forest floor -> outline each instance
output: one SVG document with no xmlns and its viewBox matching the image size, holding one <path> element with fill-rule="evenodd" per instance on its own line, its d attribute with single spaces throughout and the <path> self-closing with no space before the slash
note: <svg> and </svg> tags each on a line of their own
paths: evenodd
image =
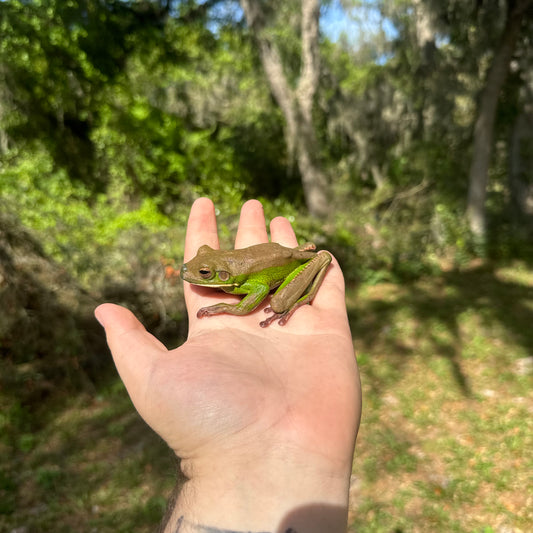
<svg viewBox="0 0 533 533">
<path fill-rule="evenodd" d="M 530 531 L 533 520 L 533 387 L 533 272 L 525 268 L 492 268 L 478 267 L 459 272 L 453 271 L 409 284 L 362 287 L 349 306 L 354 339 L 362 376 L 364 404 L 352 478 L 351 531 L 379 533 L 444 531 L 448 532 L 515 533 Z"/>
<path fill-rule="evenodd" d="M 401 284 L 381 283 L 347 290 L 349 316 L 360 368 L 364 395 L 363 416 L 356 449 L 352 481 L 349 531 L 410 533 L 434 531 L 488 533 L 525 533 L 533 522 L 533 456 L 533 271 L 522 265 L 493 268 L 479 266 Z M 176 480 L 177 465 L 170 452 L 136 414 L 118 377 L 91 393 L 86 391 L 38 409 L 43 421 L 35 432 L 35 414 L 16 406 L 9 406 L 11 417 L 18 416 L 20 431 L 7 440 L 0 436 L 0 531 L 12 533 L 70 532 L 107 533 L 155 531 Z"/>
</svg>

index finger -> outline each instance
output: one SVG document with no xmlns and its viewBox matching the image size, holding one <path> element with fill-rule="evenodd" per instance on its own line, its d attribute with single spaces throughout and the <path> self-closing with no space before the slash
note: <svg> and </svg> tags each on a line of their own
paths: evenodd
<svg viewBox="0 0 533 533">
<path fill-rule="evenodd" d="M 207 245 L 218 250 L 219 246 L 215 210 L 213 202 L 207 198 L 199 198 L 192 205 L 188 220 L 185 242 L 184 262 L 186 262 L 196 255 L 199 248 L 203 245 Z"/>
</svg>

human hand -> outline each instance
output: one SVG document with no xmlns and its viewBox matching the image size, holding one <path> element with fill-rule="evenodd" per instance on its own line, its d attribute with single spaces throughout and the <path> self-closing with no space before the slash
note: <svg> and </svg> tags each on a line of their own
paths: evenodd
<svg viewBox="0 0 533 533">
<path fill-rule="evenodd" d="M 195 315 L 199 308 L 222 299 L 234 301 L 235 297 L 188 284 L 184 288 L 189 318 L 188 340 L 179 348 L 168 350 L 144 328 L 130 312 L 118 306 L 105 304 L 96 309 L 96 315 L 104 327 L 117 368 L 135 406 L 143 418 L 168 444 L 181 460 L 182 471 L 189 478 L 178 500 L 167 531 L 188 531 L 183 520 L 220 527 L 265 530 L 302 523 L 310 531 L 302 517 L 288 518 L 295 509 L 317 504 L 338 507 L 337 522 L 344 520 L 353 449 L 360 413 L 360 388 L 344 301 L 344 283 L 339 266 L 334 260 L 312 304 L 299 308 L 286 326 L 258 327 L 263 307 L 247 316 L 221 315 L 199 319 Z M 192 206 L 186 236 L 185 261 L 189 260 L 203 244 L 219 248 L 213 203 L 206 199 L 199 199 Z M 236 249 L 268 241 L 263 212 L 259 202 L 250 201 L 243 206 L 236 239 Z M 288 220 L 276 217 L 270 227 L 273 241 L 292 247 L 298 244 Z"/>
</svg>

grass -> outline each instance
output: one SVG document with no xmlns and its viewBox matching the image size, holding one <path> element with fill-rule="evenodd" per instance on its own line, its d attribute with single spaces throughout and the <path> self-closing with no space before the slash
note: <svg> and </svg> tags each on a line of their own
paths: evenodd
<svg viewBox="0 0 533 533">
<path fill-rule="evenodd" d="M 428 278 L 404 285 L 381 284 L 362 288 L 349 306 L 354 337 L 362 375 L 364 396 L 363 418 L 356 451 L 351 502 L 350 531 L 367 532 L 418 532 L 435 531 L 464 532 L 529 531 L 532 523 L 533 462 L 530 451 L 533 446 L 531 371 L 527 372 L 533 352 L 533 273 L 524 267 L 493 269 L 480 268 L 459 272 L 448 272 L 437 278 Z"/>
<path fill-rule="evenodd" d="M 533 406 L 531 363 L 533 352 L 533 272 L 522 265 L 503 268 L 480 268 L 443 274 L 400 285 L 383 283 L 348 290 L 348 309 L 363 382 L 364 406 L 352 477 L 349 531 L 387 533 L 438 531 L 484 533 L 528 531 L 533 520 L 532 490 Z M 136 414 L 119 379 L 91 394 L 85 392 L 30 412 L 20 406 L 1 403 L 0 423 L 5 430 L 0 435 L 0 532 L 137 532 L 155 530 L 175 481 L 176 465 L 169 451 Z"/>
<path fill-rule="evenodd" d="M 159 522 L 166 506 L 166 498 L 174 485 L 176 466 L 166 446 L 144 423 L 135 412 L 121 383 L 117 380 L 112 386 L 100 391 L 96 396 L 81 394 L 65 402 L 60 409 L 57 405 L 52 412 L 39 414 L 46 418 L 46 423 L 30 438 L 24 433 L 13 439 L 10 446 L 4 441 L 0 466 L 0 501 L 5 502 L 0 509 L 0 531 L 11 531 L 20 528 L 29 532 L 124 532 L 147 531 Z"/>
</svg>

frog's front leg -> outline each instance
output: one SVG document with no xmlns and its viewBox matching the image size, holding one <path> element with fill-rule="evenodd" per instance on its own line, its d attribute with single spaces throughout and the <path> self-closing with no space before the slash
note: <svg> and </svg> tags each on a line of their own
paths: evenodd
<svg viewBox="0 0 533 533">
<path fill-rule="evenodd" d="M 273 315 L 260 323 L 260 327 L 266 327 L 274 321 L 279 320 L 279 325 L 285 325 L 294 312 L 301 306 L 312 302 L 325 276 L 328 267 L 333 257 L 327 251 L 321 251 L 308 262 L 294 270 L 279 287 L 270 300 L 270 307 L 265 308 L 265 312 L 273 312 Z"/>
<path fill-rule="evenodd" d="M 239 293 L 243 293 L 247 295 L 237 304 L 233 304 L 221 303 L 206 307 L 200 308 L 197 313 L 197 317 L 199 318 L 221 314 L 244 315 L 248 314 L 254 310 L 266 297 L 269 293 L 270 289 L 268 285 L 256 284 L 252 287 L 249 287 L 245 284 L 239 288 Z"/>
</svg>

